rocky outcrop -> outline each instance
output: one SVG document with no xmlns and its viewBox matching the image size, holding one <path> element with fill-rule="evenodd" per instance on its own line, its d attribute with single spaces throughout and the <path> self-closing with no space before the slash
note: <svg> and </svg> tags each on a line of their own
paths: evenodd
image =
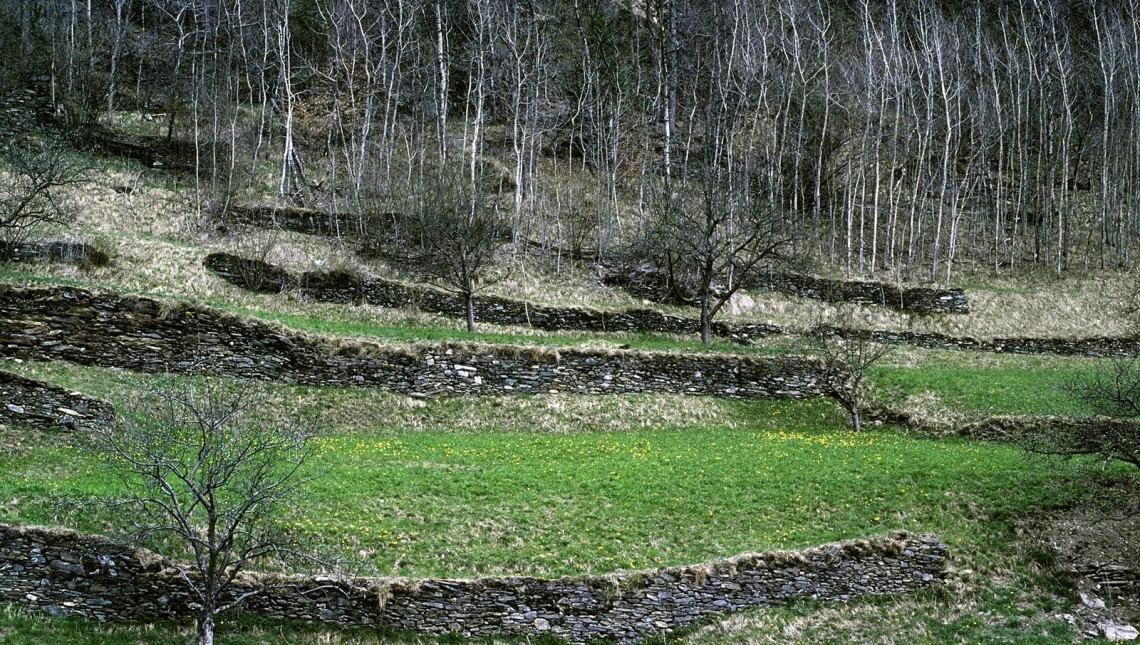
<svg viewBox="0 0 1140 645">
<path fill-rule="evenodd" d="M 936 583 L 946 575 L 948 548 L 934 537 L 897 532 L 887 536 L 797 551 L 750 554 L 689 566 L 597 576 L 557 578 L 501 577 L 466 580 L 427 580 L 246 575 L 239 580 L 239 588 L 263 590 L 246 603 L 245 611 L 270 617 L 354 625 L 380 625 L 439 634 L 453 632 L 467 637 L 556 635 L 573 643 L 603 640 L 632 643 L 694 625 L 736 610 L 785 604 L 794 599 L 845 601 L 860 597 L 910 592 Z M 0 524 L 0 591 L 5 599 L 55 614 L 116 621 L 147 621 L 188 616 L 192 597 L 168 561 L 100 537 L 71 532 Z"/>
<path fill-rule="evenodd" d="M 0 350 L 0 355 L 30 360 L 65 360 L 80 364 L 123 368 L 143 372 L 181 372 L 206 371 L 238 377 L 322 386 L 378 388 L 420 396 L 571 392 L 592 394 L 678 393 L 740 398 L 794 398 L 826 395 L 821 362 L 797 357 L 754 357 L 714 353 L 685 355 L 660 352 L 573 349 L 545 350 L 497 345 L 433 344 L 393 347 L 318 339 L 257 320 L 241 318 L 203 306 L 65 287 L 21 289 L 0 285 Z"/>
</svg>

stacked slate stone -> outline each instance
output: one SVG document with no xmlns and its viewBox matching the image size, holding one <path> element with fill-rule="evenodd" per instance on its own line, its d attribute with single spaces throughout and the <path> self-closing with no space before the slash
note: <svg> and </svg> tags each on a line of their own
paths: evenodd
<svg viewBox="0 0 1140 645">
<path fill-rule="evenodd" d="M 243 319 L 206 307 L 65 287 L 19 288 L 0 286 L 0 355 L 27 360 L 66 360 L 79 364 L 123 368 L 146 373 L 189 372 L 204 369 L 229 376 L 321 386 L 378 388 L 419 396 L 462 395 L 495 395 L 515 393 L 679 393 L 741 398 L 788 398 L 825 396 L 821 362 L 798 357 L 759 357 L 711 354 L 688 355 L 620 350 L 563 349 L 558 352 L 517 347 L 468 345 L 428 345 L 385 347 L 360 343 L 335 344 L 252 319 Z"/>
<path fill-rule="evenodd" d="M 884 306 L 907 313 L 926 314 L 969 314 L 968 298 L 962 289 L 943 290 L 921 287 L 904 288 L 878 281 L 835 280 L 788 272 L 760 272 L 745 279 L 741 286 L 746 290 L 773 291 L 829 302 Z M 630 267 L 611 268 L 599 267 L 604 284 L 625 289 L 635 296 L 657 301 L 678 304 L 696 304 L 687 300 L 678 301 L 669 291 L 664 273 L 650 264 Z"/>
<path fill-rule="evenodd" d="M 41 429 L 71 429 L 101 427 L 111 423 L 114 412 L 111 405 L 85 395 L 2 371 L 0 371 L 0 422 Z"/>
<path fill-rule="evenodd" d="M 752 554 L 690 566 L 598 576 L 557 578 L 504 577 L 463 580 L 425 580 L 248 575 L 238 579 L 235 593 L 260 589 L 244 606 L 244 610 L 269 617 L 353 625 L 381 625 L 433 633 L 458 633 L 468 637 L 556 635 L 576 644 L 602 639 L 630 644 L 685 628 L 737 610 L 785 604 L 795 599 L 843 601 L 858 597 L 910 592 L 936 583 L 946 576 L 948 548 L 934 537 L 899 532 L 892 535 L 794 552 Z M 4 599 L 56 614 L 79 616 L 102 621 L 147 621 L 188 616 L 192 596 L 169 562 L 100 537 L 71 532 L 0 524 L 0 593 Z"/>
</svg>

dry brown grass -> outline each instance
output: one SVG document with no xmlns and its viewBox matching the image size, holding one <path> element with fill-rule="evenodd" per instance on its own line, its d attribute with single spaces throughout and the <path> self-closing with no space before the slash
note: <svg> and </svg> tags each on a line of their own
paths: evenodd
<svg viewBox="0 0 1140 645">
<path fill-rule="evenodd" d="M 971 310 L 970 314 L 924 315 L 907 314 L 878 306 L 841 306 L 844 311 L 853 311 L 855 327 L 866 329 L 930 332 L 986 339 L 1005 337 L 1070 337 L 1121 336 L 1130 332 L 1120 313 L 1120 304 L 1128 286 L 1129 277 L 1121 272 L 1091 276 L 1079 276 L 1060 281 L 998 278 L 979 281 L 975 287 L 967 289 Z M 829 303 L 775 293 L 749 294 L 756 303 L 748 310 L 725 319 L 742 321 L 759 320 L 802 331 L 819 321 L 828 321 L 837 318 L 840 307 Z"/>
<path fill-rule="evenodd" d="M 42 265 L 33 270 L 61 278 L 79 279 L 106 288 L 220 301 L 279 313 L 327 315 L 368 323 L 426 325 L 459 328 L 460 322 L 407 310 L 391 310 L 310 303 L 282 297 L 250 295 L 220 280 L 201 267 L 201 259 L 211 251 L 239 251 L 251 244 L 247 239 L 215 235 L 205 224 L 208 219 L 190 197 L 192 186 L 151 172 L 109 168 L 100 171 L 93 183 L 74 188 L 70 197 L 82 203 L 78 224 L 68 235 L 75 238 L 98 236 L 119 255 L 111 267 L 95 269 Z M 1127 278 L 1119 273 L 1063 279 L 974 278 L 968 289 L 972 312 L 967 315 L 915 316 L 876 306 L 844 307 L 854 311 L 854 324 L 860 328 L 933 332 L 986 339 L 1005 336 L 1074 337 L 1123 335 L 1128 331 L 1117 312 Z M 487 293 L 551 306 L 584 306 L 609 310 L 647 306 L 623 291 L 601 287 L 589 270 L 563 265 L 557 273 L 516 262 L 507 269 L 505 279 L 489 288 Z M 399 273 L 381 263 L 365 263 L 355 256 L 352 245 L 324 238 L 284 232 L 275 234 L 267 260 L 295 271 L 340 268 L 375 277 L 399 277 Z M 769 322 L 798 332 L 836 317 L 838 308 L 828 303 L 773 293 L 750 293 L 754 306 L 723 319 L 745 322 Z M 696 317 L 695 309 L 663 308 L 667 312 Z M 520 326 L 509 331 L 520 333 L 536 333 Z"/>
</svg>

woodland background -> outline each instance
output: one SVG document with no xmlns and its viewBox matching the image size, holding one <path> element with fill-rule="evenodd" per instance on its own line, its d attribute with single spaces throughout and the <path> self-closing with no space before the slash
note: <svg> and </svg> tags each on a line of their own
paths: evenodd
<svg viewBox="0 0 1140 645">
<path fill-rule="evenodd" d="M 796 0 L 717 2 L 686 0 L 264 0 L 1 0 L 4 60 L 0 80 L 9 90 L 46 82 L 59 120 L 81 134 L 95 124 L 182 142 L 195 170 L 193 185 L 202 207 L 223 213 L 234 203 L 277 198 L 367 220 L 385 212 L 422 218 L 446 203 L 467 214 L 493 213 L 496 230 L 509 230 L 510 254 L 554 248 L 579 258 L 630 257 L 670 269 L 701 265 L 702 252 L 721 282 L 766 263 L 775 248 L 823 272 L 946 284 L 963 271 L 1005 275 L 1132 267 L 1140 231 L 1140 38 L 1135 4 L 1095 0 L 885 0 Z"/>
</svg>

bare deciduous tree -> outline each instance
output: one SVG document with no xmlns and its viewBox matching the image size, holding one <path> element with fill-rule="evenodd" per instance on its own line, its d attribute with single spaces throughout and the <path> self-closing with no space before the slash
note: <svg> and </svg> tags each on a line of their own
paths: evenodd
<svg viewBox="0 0 1140 645">
<path fill-rule="evenodd" d="M 682 147 L 685 161 L 664 174 L 655 204 L 659 215 L 651 249 L 658 257 L 676 294 L 694 300 L 701 308 L 701 340 L 708 345 L 712 339 L 712 321 L 751 272 L 783 262 L 791 237 L 789 212 L 778 202 L 779 181 L 772 179 L 775 169 L 765 163 L 773 141 L 754 124 L 761 119 L 769 99 L 764 66 L 772 45 L 757 16 L 744 11 L 717 9 L 704 16 L 707 26 L 718 34 L 710 49 L 692 53 L 693 82 L 688 139 Z"/>
<path fill-rule="evenodd" d="M 1140 417 L 1140 359 L 1133 357 L 1113 357 L 1090 374 L 1076 379 L 1066 387 L 1067 392 L 1097 414 L 1089 423 L 1063 424 L 1049 424 L 1026 433 L 1018 439 L 1024 448 L 1035 453 L 1067 456 L 1090 455 L 1107 462 L 1118 461 L 1140 468 L 1140 425 L 1134 422 Z"/>
<path fill-rule="evenodd" d="M 0 158 L 6 167 L 0 167 L 0 173 L 6 173 L 7 177 L 0 181 L 0 257 L 15 252 L 20 244 L 48 227 L 65 225 L 74 220 L 75 211 L 59 193 L 60 189 L 86 182 L 86 169 L 76 156 L 53 146 L 38 147 L 33 144 L 12 144 Z"/>
<path fill-rule="evenodd" d="M 285 558 L 296 553 L 294 542 L 275 521 L 284 505 L 293 498 L 304 478 L 313 432 L 270 411 L 252 384 L 232 386 L 220 380 L 209 379 L 199 382 L 163 379 L 128 402 L 119 414 L 118 422 L 93 433 L 93 447 L 117 467 L 128 493 L 117 506 L 126 511 L 132 541 L 169 558 L 195 599 L 199 645 L 212 645 L 217 616 L 239 606 L 258 591 L 236 587 L 235 580 L 253 561 L 269 558 Z"/>
<path fill-rule="evenodd" d="M 1071 379 L 1064 387 L 1064 392 L 1081 403 L 1096 416 L 1084 423 L 1049 424 L 1033 430 L 1018 438 L 1022 446 L 1030 452 L 1065 456 L 1090 455 L 1105 461 L 1121 461 L 1140 469 L 1140 361 L 1140 356 L 1113 356 L 1099 361 L 1094 369 Z M 1120 306 L 1121 314 L 1134 330 L 1140 329 L 1140 279 L 1135 279 Z"/>
<path fill-rule="evenodd" d="M 853 315 L 849 309 L 842 309 L 831 325 L 821 322 L 813 328 L 810 339 L 812 347 L 819 353 L 825 364 L 825 384 L 830 394 L 848 414 L 853 429 L 857 432 L 862 431 L 862 412 L 866 406 L 868 393 L 865 381 L 869 369 L 891 353 L 896 347 L 894 343 L 877 341 L 869 332 L 861 332 L 853 328 Z"/>
<path fill-rule="evenodd" d="M 433 185 L 421 191 L 416 235 L 423 246 L 423 269 L 437 285 L 461 296 L 465 304 L 467 332 L 475 331 L 474 294 L 494 284 L 503 277 L 492 272 L 494 260 L 504 235 L 504 221 L 493 204 L 488 204 L 479 193 L 471 190 L 465 180 L 449 180 L 445 177 L 433 180 Z"/>
</svg>

